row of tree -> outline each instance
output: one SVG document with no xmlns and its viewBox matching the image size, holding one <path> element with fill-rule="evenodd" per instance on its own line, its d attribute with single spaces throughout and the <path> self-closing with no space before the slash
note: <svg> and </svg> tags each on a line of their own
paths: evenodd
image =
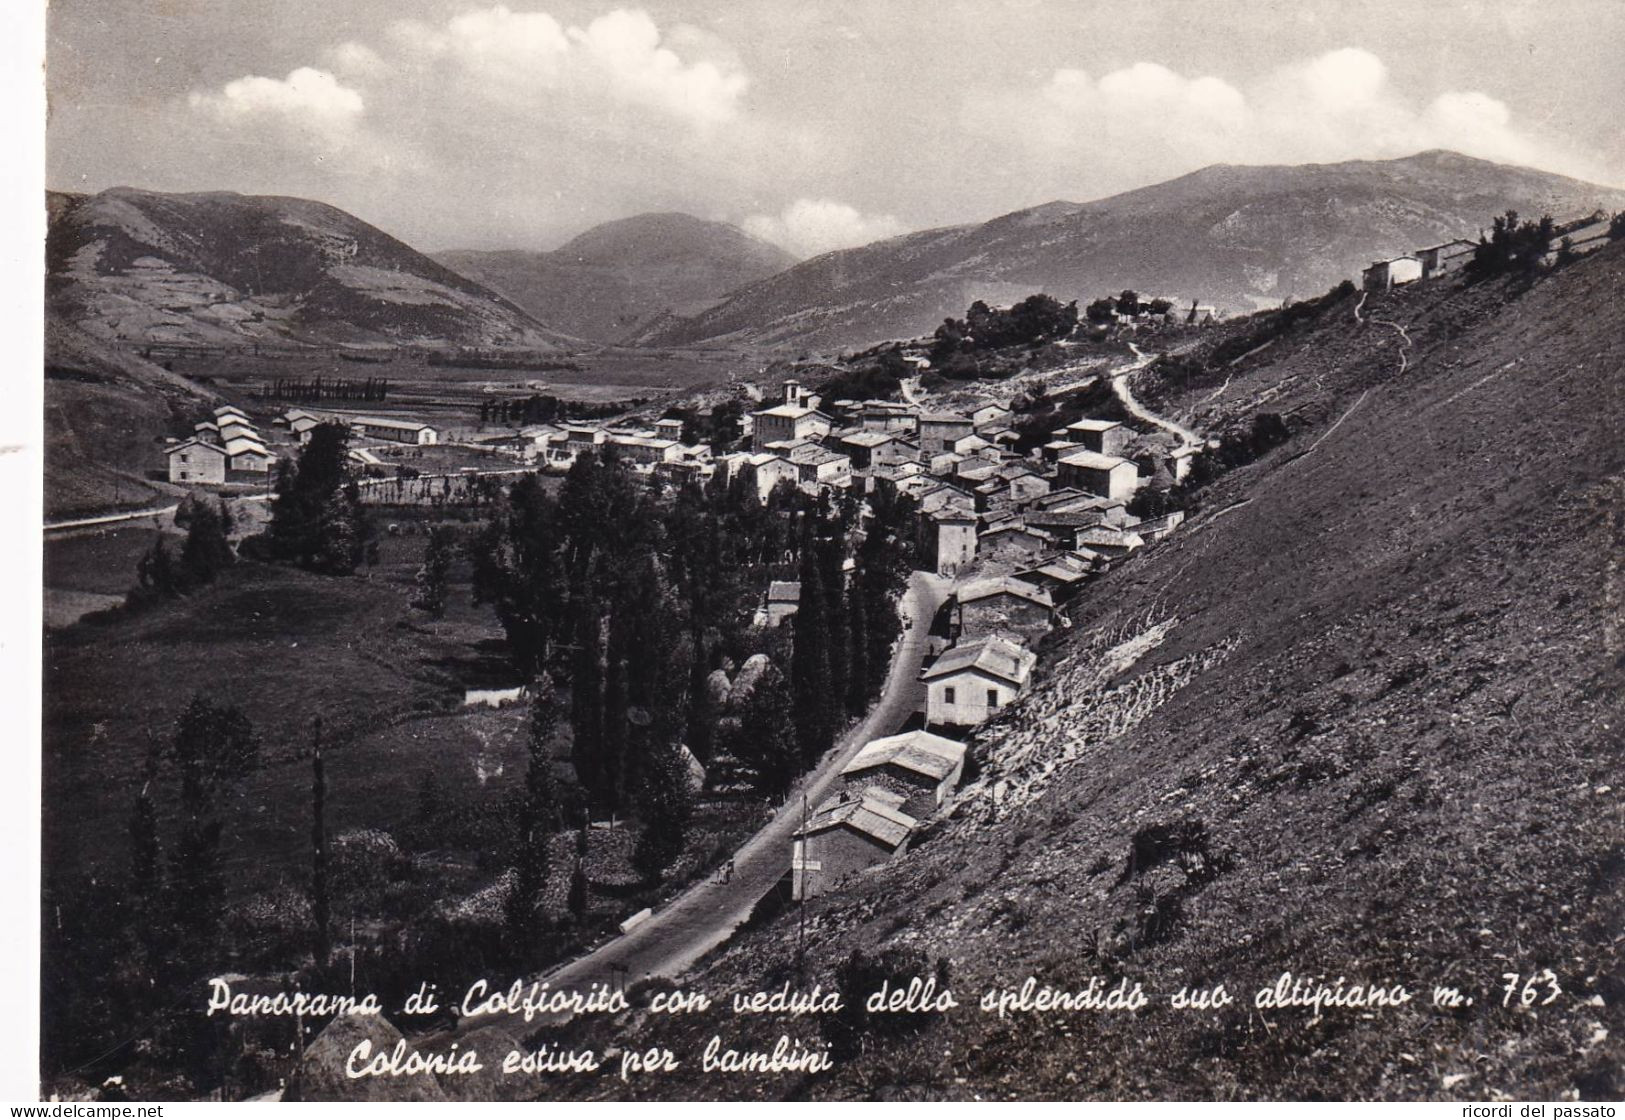
<svg viewBox="0 0 1625 1120">
<path fill-rule="evenodd" d="M 386 400 L 390 385 L 387 378 L 369 377 L 364 379 L 344 378 L 325 378 L 318 375 L 311 378 L 277 378 L 257 391 L 256 396 L 264 399 L 302 402 L 337 401 L 380 402 Z"/>
<path fill-rule="evenodd" d="M 567 710 L 573 767 L 587 808 L 594 814 L 636 813 L 644 825 L 638 863 L 651 875 L 680 851 L 687 812 L 689 753 L 704 764 L 726 749 L 763 792 L 778 793 L 828 746 L 845 715 L 861 709 L 882 679 L 897 626 L 894 601 L 911 559 L 907 503 L 878 501 L 866 520 L 860 500 L 811 497 L 785 485 L 760 502 L 749 474 L 664 489 L 606 457 L 582 456 L 553 498 L 533 476 L 519 480 L 470 548 L 476 598 L 491 604 L 506 634 L 515 667 L 527 680 L 559 681 L 559 720 Z M 789 642 L 750 631 L 752 615 L 769 580 L 801 576 L 802 604 Z M 707 684 L 712 671 L 727 662 L 738 663 L 765 646 L 774 664 L 731 712 L 721 709 Z M 851 579 L 844 571 L 848 557 L 856 559 Z"/>
</svg>

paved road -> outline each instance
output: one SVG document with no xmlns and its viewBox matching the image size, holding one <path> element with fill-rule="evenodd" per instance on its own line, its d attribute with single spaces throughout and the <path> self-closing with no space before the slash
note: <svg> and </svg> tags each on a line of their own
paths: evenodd
<svg viewBox="0 0 1625 1120">
<path fill-rule="evenodd" d="M 918 680 L 931 620 L 945 598 L 952 581 L 925 572 L 914 572 L 900 604 L 905 618 L 909 620 L 890 668 L 883 693 L 868 715 L 841 739 L 817 769 L 803 779 L 771 822 L 736 851 L 732 878 L 725 884 L 710 880 L 698 883 L 636 928 L 544 976 L 554 991 L 573 989 L 585 993 L 591 983 L 614 981 L 611 965 L 624 967 L 628 983 L 649 976 L 678 977 L 709 951 L 727 941 L 760 900 L 788 870 L 793 835 L 801 822 L 803 792 L 813 808 L 832 791 L 841 768 L 871 739 L 895 732 L 916 709 L 920 692 Z M 484 1016 L 464 1021 L 452 1036 L 486 1025 L 503 1025 L 505 1016 Z M 508 1025 L 522 1028 L 522 1020 Z"/>
</svg>

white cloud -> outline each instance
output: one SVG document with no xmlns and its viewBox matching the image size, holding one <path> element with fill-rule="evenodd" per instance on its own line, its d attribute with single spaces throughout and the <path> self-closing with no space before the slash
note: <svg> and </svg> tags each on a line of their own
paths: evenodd
<svg viewBox="0 0 1625 1120">
<path fill-rule="evenodd" d="M 702 49 L 694 32 L 679 28 L 667 43 L 651 17 L 642 11 L 614 10 L 581 27 L 567 27 L 545 12 L 517 12 L 499 4 L 489 9 L 465 12 L 438 26 L 415 20 L 400 21 L 391 27 L 389 37 L 408 63 L 444 66 L 439 76 L 483 98 L 539 110 L 596 100 L 603 108 L 618 105 L 645 108 L 703 127 L 730 121 L 737 115 L 749 79 L 729 52 Z M 684 60 L 672 43 L 714 56 Z"/>
<path fill-rule="evenodd" d="M 753 215 L 742 223 L 744 229 L 753 235 L 781 246 L 796 255 L 810 257 L 829 251 L 866 244 L 903 233 L 907 228 L 891 215 L 865 215 L 849 205 L 832 200 L 803 198 L 790 203 L 779 215 Z"/>
<path fill-rule="evenodd" d="M 1489 159 L 1532 164 L 1583 176 L 1590 170 L 1576 154 L 1557 150 L 1516 123 L 1506 105 L 1481 91 L 1447 91 L 1421 107 L 1397 89 L 1382 59 L 1368 51 L 1350 46 L 1287 64 L 1241 89 L 1213 76 L 1187 77 L 1154 62 L 1139 62 L 1095 79 L 1080 69 L 1058 69 L 1039 87 L 967 97 L 961 119 L 970 131 L 1048 179 L 1039 190 L 1075 196 L 1113 191 L 1166 179 L 1214 162 L 1287 164 L 1401 156 L 1432 148 L 1446 148 Z"/>
<path fill-rule="evenodd" d="M 249 76 L 226 83 L 218 94 L 191 93 L 189 103 L 194 109 L 222 121 L 233 123 L 268 117 L 329 132 L 345 130 L 354 125 L 366 109 L 360 92 L 343 85 L 330 73 L 303 66 L 291 72 L 286 79 Z"/>
</svg>

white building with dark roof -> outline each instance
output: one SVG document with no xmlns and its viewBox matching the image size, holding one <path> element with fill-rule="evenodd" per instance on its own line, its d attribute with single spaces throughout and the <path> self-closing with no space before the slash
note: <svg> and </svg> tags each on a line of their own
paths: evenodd
<svg viewBox="0 0 1625 1120">
<path fill-rule="evenodd" d="M 956 646 L 946 651 L 920 677 L 927 687 L 926 725 L 969 727 L 985 722 L 1016 699 L 1026 687 L 1037 660 L 1037 656 L 1017 642 L 1002 635 L 991 634 Z"/>
<path fill-rule="evenodd" d="M 1087 493 L 1114 500 L 1125 501 L 1133 495 L 1138 485 L 1138 468 L 1132 461 L 1087 450 L 1074 450 L 1060 456 L 1057 462 L 1056 479 L 1058 485 L 1075 487 Z"/>
<path fill-rule="evenodd" d="M 225 482 L 228 465 L 228 454 L 224 448 L 202 439 L 194 438 L 170 446 L 166 449 L 169 481 L 173 483 L 211 484 Z"/>
</svg>

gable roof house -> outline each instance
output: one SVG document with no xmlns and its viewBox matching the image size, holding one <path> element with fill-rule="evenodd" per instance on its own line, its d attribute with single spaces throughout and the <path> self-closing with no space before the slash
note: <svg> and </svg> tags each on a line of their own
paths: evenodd
<svg viewBox="0 0 1625 1120">
<path fill-rule="evenodd" d="M 228 455 L 224 448 L 201 439 L 194 438 L 166 447 L 169 481 L 173 483 L 225 483 Z"/>
<path fill-rule="evenodd" d="M 1001 635 L 990 634 L 955 646 L 942 654 L 920 677 L 927 687 L 926 724 L 930 726 L 970 727 L 983 723 L 1015 700 L 1026 687 L 1038 657 L 1017 642 Z"/>
<path fill-rule="evenodd" d="M 999 631 L 1011 633 L 1030 641 L 1049 631 L 1054 612 L 1054 601 L 1048 592 L 1026 581 L 1009 576 L 999 576 L 976 581 L 959 589 L 954 597 L 953 611 L 955 632 L 962 637 L 975 637 Z"/>
<path fill-rule="evenodd" d="M 1392 287 L 1418 280 L 1423 277 L 1423 264 L 1416 256 L 1402 255 L 1391 259 L 1375 261 L 1362 271 L 1362 285 L 1366 291 L 1384 291 Z"/>
<path fill-rule="evenodd" d="M 921 819 L 934 813 L 957 786 L 962 776 L 966 748 L 964 744 L 923 730 L 917 730 L 873 740 L 866 744 L 840 772 L 842 785 L 860 795 L 867 790 L 878 789 L 901 798 L 897 808 L 909 816 Z"/>
<path fill-rule="evenodd" d="M 1418 250 L 1413 254 L 1420 261 L 1422 268 L 1421 278 L 1425 279 L 1451 272 L 1457 272 L 1470 259 L 1476 243 L 1465 239 L 1456 239 Z"/>
<path fill-rule="evenodd" d="M 871 790 L 856 798 L 848 794 L 824 803 L 796 833 L 792 854 L 792 896 L 797 899 L 810 898 L 828 892 L 843 876 L 886 861 L 906 851 L 907 841 L 919 822 L 896 806 L 899 800 L 880 790 Z"/>
<path fill-rule="evenodd" d="M 276 457 L 258 440 L 245 437 L 240 437 L 226 441 L 224 449 L 228 457 L 227 467 L 231 471 L 249 471 L 257 473 L 268 472 Z"/>
<path fill-rule="evenodd" d="M 1127 443 L 1129 431 L 1123 424 L 1117 421 L 1098 419 L 1083 419 L 1068 425 L 1064 430 L 1066 434 L 1062 438 L 1069 439 L 1078 443 L 1087 450 L 1104 455 L 1119 456 Z"/>
<path fill-rule="evenodd" d="M 802 488 L 815 493 L 821 486 L 844 487 L 851 484 L 852 462 L 850 457 L 814 443 L 808 443 L 797 447 L 788 455 L 789 461 L 797 467 Z"/>
<path fill-rule="evenodd" d="M 985 437 L 991 433 L 1005 428 L 1012 414 L 1011 409 L 995 402 L 989 402 L 975 409 L 970 416 L 975 431 Z"/>
<path fill-rule="evenodd" d="M 1024 520 L 1016 518 L 989 527 L 980 534 L 978 542 L 978 554 L 985 558 L 997 560 L 1022 562 L 1052 550 L 1057 546 L 1057 539 L 1049 533 L 1029 527 Z"/>
<path fill-rule="evenodd" d="M 924 413 L 918 417 L 918 434 L 921 451 L 928 454 L 952 449 L 953 444 L 960 439 L 973 434 L 975 426 L 968 417 L 951 413 Z"/>
<path fill-rule="evenodd" d="M 1076 487 L 1088 493 L 1115 500 L 1126 500 L 1132 496 L 1138 485 L 1138 468 L 1132 461 L 1087 450 L 1077 450 L 1064 455 L 1058 460 L 1056 478 L 1061 485 Z"/>
</svg>

